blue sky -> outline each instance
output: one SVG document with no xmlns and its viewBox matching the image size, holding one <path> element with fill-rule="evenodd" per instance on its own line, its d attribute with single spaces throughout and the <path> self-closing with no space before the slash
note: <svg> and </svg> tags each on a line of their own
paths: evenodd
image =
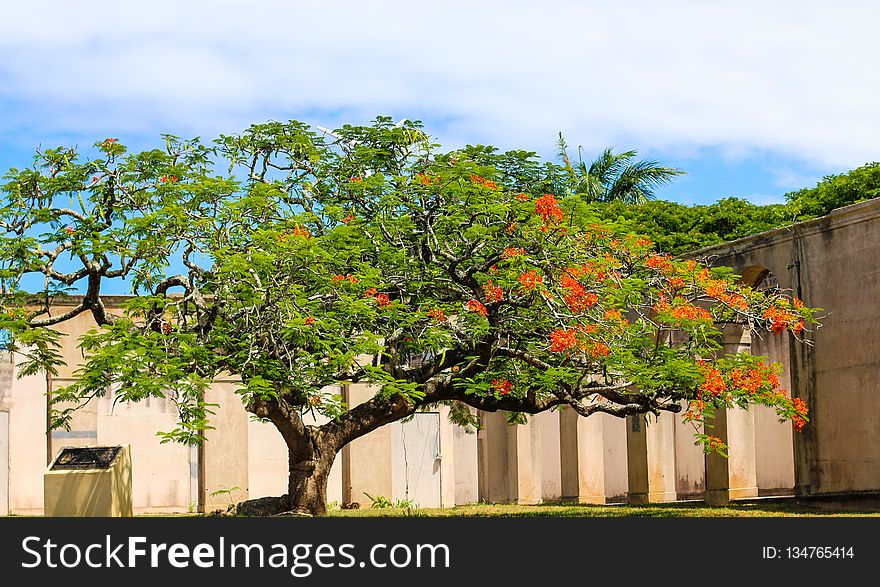
<svg viewBox="0 0 880 587">
<path fill-rule="evenodd" d="M 869 2 L 687 2 L 672 0 L 661 2 L 545 2 L 249 1 L 54 2 L 36 0 L 5 5 L 0 27 L 0 168 L 26 165 L 36 145 L 87 144 L 111 135 L 136 148 L 160 146 L 159 133 L 208 137 L 241 130 L 254 121 L 295 119 L 324 126 L 366 122 L 378 114 L 422 120 L 430 134 L 449 149 L 472 142 L 532 150 L 552 158 L 558 131 L 590 157 L 609 145 L 682 168 L 689 174 L 658 193 L 661 198 L 699 204 L 734 195 L 759 203 L 779 202 L 787 191 L 815 184 L 821 177 L 880 159 L 880 81 L 874 28 L 880 20 L 880 4 Z"/>
</svg>

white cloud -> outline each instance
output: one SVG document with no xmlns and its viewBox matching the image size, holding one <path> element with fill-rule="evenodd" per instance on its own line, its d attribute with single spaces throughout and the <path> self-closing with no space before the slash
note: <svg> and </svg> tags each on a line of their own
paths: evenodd
<svg viewBox="0 0 880 587">
<path fill-rule="evenodd" d="M 185 2 L 154 0 L 150 2 L 22 2 L 7 6 L 0 27 L 0 104 L 8 111 L 0 131 L 25 128 L 37 133 L 95 136 L 101 131 L 200 134 L 234 130 L 267 118 L 295 118 L 321 124 L 364 122 L 379 114 L 422 119 L 447 145 L 475 142 L 550 150 L 557 130 L 590 151 L 609 144 L 655 151 L 715 147 L 733 154 L 769 151 L 827 167 L 851 167 L 880 158 L 879 70 L 874 64 L 880 7 L 872 2 L 530 2 L 363 2 L 315 1 Z"/>
</svg>

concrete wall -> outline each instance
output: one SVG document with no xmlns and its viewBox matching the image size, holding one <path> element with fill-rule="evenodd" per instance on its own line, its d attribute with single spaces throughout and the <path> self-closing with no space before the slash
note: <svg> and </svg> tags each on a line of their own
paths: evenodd
<svg viewBox="0 0 880 587">
<path fill-rule="evenodd" d="M 880 403 L 880 340 L 876 326 L 880 317 L 880 244 L 880 200 L 873 200 L 836 210 L 828 216 L 699 251 L 692 256 L 713 256 L 717 265 L 729 265 L 741 274 L 755 276 L 768 269 L 784 288 L 789 288 L 809 306 L 824 308 L 821 328 L 806 336 L 814 345 L 792 344 L 789 370 L 793 395 L 804 399 L 808 404 L 811 422 L 801 432 L 794 434 L 796 490 L 803 497 L 880 491 L 880 428 L 876 416 Z"/>
<path fill-rule="evenodd" d="M 8 434 L 9 438 L 8 482 L 9 496 L 9 514 L 40 514 L 43 509 L 43 473 L 47 464 L 46 409 L 46 381 L 44 376 L 38 375 L 19 378 L 16 363 L 22 360 L 21 356 L 2 353 L 0 357 L 0 374 L 0 408 L 9 414 Z"/>
</svg>

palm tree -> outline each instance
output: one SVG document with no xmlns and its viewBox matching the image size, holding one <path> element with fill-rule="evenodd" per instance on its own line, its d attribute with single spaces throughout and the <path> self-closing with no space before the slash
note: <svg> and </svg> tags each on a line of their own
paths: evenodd
<svg viewBox="0 0 880 587">
<path fill-rule="evenodd" d="M 568 147 L 560 131 L 558 143 L 558 153 L 570 178 L 574 192 L 586 195 L 590 201 L 601 202 L 619 201 L 624 203 L 637 204 L 653 199 L 655 189 L 671 182 L 673 178 L 686 172 L 675 168 L 661 166 L 656 160 L 636 160 L 637 151 L 633 150 L 615 154 L 612 147 L 607 148 L 589 165 L 583 160 L 583 151 L 579 146 L 577 163 L 572 164 L 567 152 Z"/>
</svg>

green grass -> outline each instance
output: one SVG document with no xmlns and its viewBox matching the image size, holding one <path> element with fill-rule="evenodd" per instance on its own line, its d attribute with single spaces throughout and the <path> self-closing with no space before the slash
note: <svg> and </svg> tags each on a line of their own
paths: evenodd
<svg viewBox="0 0 880 587">
<path fill-rule="evenodd" d="M 331 509 L 327 514 L 332 517 L 402 517 L 406 516 L 427 517 L 714 517 L 862 517 L 866 516 L 880 517 L 880 512 L 832 511 L 809 508 L 781 502 L 771 503 L 754 502 L 734 504 L 727 506 L 707 506 L 702 502 L 640 505 L 591 505 L 569 504 L 544 505 L 473 504 L 451 508 L 430 508 L 409 510 L 398 508 L 367 508 L 352 510 Z"/>
</svg>

